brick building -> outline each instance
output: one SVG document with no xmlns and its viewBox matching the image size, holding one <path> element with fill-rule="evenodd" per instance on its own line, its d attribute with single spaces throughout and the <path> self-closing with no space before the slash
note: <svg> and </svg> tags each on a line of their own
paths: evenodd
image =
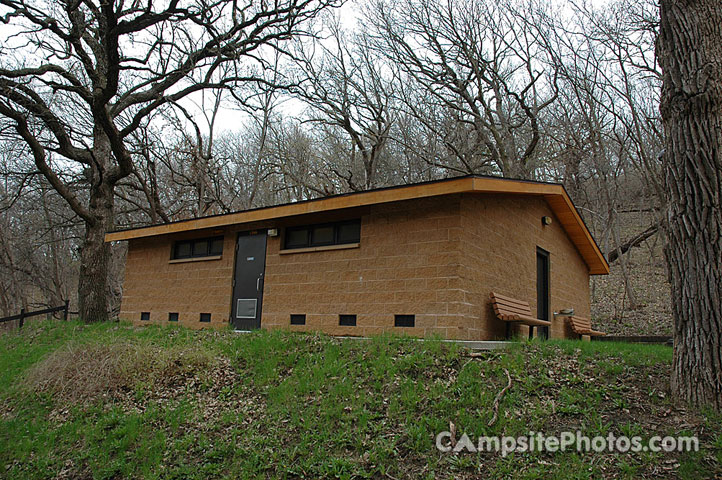
<svg viewBox="0 0 722 480">
<path fill-rule="evenodd" d="M 449 339 L 482 340 L 504 338 L 507 324 L 496 318 L 488 300 L 492 291 L 528 302 L 539 318 L 551 320 L 552 326 L 541 333 L 556 338 L 573 336 L 562 317 L 555 318 L 552 312 L 573 307 L 578 315 L 590 317 L 589 274 L 608 274 L 608 265 L 563 187 L 556 184 L 470 176 L 453 179 L 368 191 L 109 233 L 105 241 L 129 241 L 120 317 L 138 324 L 175 322 L 194 328 L 232 324 L 238 329 L 281 328 L 296 330 L 318 330 L 337 335 L 369 335 L 398 330 L 416 336 L 436 334 Z M 526 334 L 525 326 L 515 326 L 519 334 Z"/>
</svg>

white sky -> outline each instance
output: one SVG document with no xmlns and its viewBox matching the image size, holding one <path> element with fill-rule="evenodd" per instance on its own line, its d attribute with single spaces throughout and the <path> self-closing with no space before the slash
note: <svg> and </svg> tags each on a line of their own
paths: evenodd
<svg viewBox="0 0 722 480">
<path fill-rule="evenodd" d="M 357 28 L 363 28 L 363 25 L 359 26 L 360 10 L 362 6 L 372 0 L 349 0 L 339 9 L 338 14 L 344 26 L 350 30 Z M 216 121 L 216 131 L 233 130 L 239 130 L 243 125 L 244 114 L 234 109 L 229 106 L 221 110 Z M 197 112 L 195 116 L 200 128 L 207 133 L 208 129 L 201 112 L 202 93 L 186 98 L 183 103 L 189 110 Z M 277 110 L 288 116 L 298 116 L 302 114 L 305 107 L 300 101 L 289 100 L 280 105 Z M 614 0 L 547 0 L 556 5 L 564 5 L 573 2 L 595 8 L 599 8 Z M 8 36 L 18 30 L 10 25 L 4 25 L 0 40 L 6 41 Z"/>
<path fill-rule="evenodd" d="M 350 30 L 357 28 L 363 28 L 358 26 L 358 21 L 361 15 L 360 12 L 361 7 L 369 2 L 366 0 L 348 0 L 339 10 L 339 17 L 343 25 Z M 225 131 L 236 131 L 242 128 L 244 115 L 243 113 L 231 108 L 222 108 L 219 112 L 217 117 L 216 126 L 218 132 Z M 301 116 L 305 107 L 300 101 L 292 100 L 287 100 L 276 109 L 287 116 Z M 608 3 L 615 0 L 548 0 L 552 3 L 558 5 L 566 5 L 572 2 L 580 5 L 586 5 L 594 9 L 602 8 Z M 203 125 L 202 116 L 198 115 L 197 120 L 202 130 L 207 133 L 206 125 Z M 191 100 L 197 107 L 200 103 L 200 95 L 195 97 Z"/>
</svg>

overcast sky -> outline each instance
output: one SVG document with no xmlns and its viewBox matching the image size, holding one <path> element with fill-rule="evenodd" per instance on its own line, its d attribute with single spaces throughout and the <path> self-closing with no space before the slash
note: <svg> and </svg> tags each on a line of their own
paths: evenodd
<svg viewBox="0 0 722 480">
<path fill-rule="evenodd" d="M 368 0 L 348 0 L 339 10 L 339 17 L 346 28 L 350 29 L 363 28 L 357 24 L 360 17 L 360 10 L 364 4 L 368 3 Z M 244 114 L 231 108 L 224 108 L 219 113 L 216 124 L 218 131 L 231 130 L 235 131 L 243 127 L 243 122 Z M 276 109 L 287 116 L 301 116 L 305 107 L 300 101 L 292 100 L 285 100 L 283 104 Z M 599 8 L 603 7 L 612 0 L 550 0 L 551 3 L 562 6 L 573 2 L 581 5 L 585 4 L 590 7 L 595 8 Z M 196 108 L 200 107 L 201 96 L 199 94 L 193 98 Z M 197 117 L 202 131 L 207 131 L 201 117 Z"/>
</svg>

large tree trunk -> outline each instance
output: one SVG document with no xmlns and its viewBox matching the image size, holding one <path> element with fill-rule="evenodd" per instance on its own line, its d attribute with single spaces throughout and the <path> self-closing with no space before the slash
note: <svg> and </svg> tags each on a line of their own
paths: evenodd
<svg viewBox="0 0 722 480">
<path fill-rule="evenodd" d="M 96 161 L 88 171 L 90 187 L 88 210 L 92 221 L 86 221 L 85 235 L 80 257 L 81 261 L 79 274 L 78 293 L 79 310 L 81 319 L 88 323 L 110 320 L 110 283 L 109 279 L 110 269 L 110 244 L 105 243 L 105 234 L 114 227 L 114 186 L 108 182 L 107 168 L 111 163 L 112 154 L 109 139 L 100 129 L 96 128 L 94 134 L 93 156 Z"/>
<path fill-rule="evenodd" d="M 718 0 L 662 0 L 660 34 L 657 53 L 664 73 L 661 109 L 667 139 L 664 157 L 665 180 L 668 199 L 666 228 L 668 244 L 665 251 L 671 285 L 675 346 L 672 377 L 672 392 L 677 399 L 696 407 L 709 406 L 722 410 L 722 103 L 722 3 Z"/>
<path fill-rule="evenodd" d="M 113 227 L 113 191 L 110 186 L 102 184 L 97 187 L 91 188 L 90 209 L 97 221 L 91 224 L 86 222 L 85 236 L 81 252 L 81 261 L 78 288 L 79 311 L 82 320 L 89 323 L 109 320 L 110 314 L 110 307 L 108 298 L 109 288 L 109 270 L 110 244 L 104 242 L 105 234 Z"/>
</svg>

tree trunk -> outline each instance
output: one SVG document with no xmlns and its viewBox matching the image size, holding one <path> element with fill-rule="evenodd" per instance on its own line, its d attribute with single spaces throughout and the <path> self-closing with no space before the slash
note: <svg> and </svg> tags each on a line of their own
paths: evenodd
<svg viewBox="0 0 722 480">
<path fill-rule="evenodd" d="M 113 205 L 114 197 L 112 187 L 102 183 L 100 185 L 91 187 L 90 210 L 96 222 L 90 223 L 86 222 L 85 236 L 81 252 L 81 259 L 78 288 L 78 298 L 80 317 L 87 323 L 97 322 L 109 320 L 110 305 L 108 301 L 110 244 L 104 242 L 105 234 L 113 228 Z"/>
<path fill-rule="evenodd" d="M 50 278 L 46 278 L 44 283 L 42 279 L 36 283 L 41 284 L 45 283 L 46 297 L 48 306 L 53 307 L 61 305 L 65 300 L 69 300 L 68 296 L 63 294 L 63 277 L 60 272 L 59 260 L 58 243 L 59 243 L 49 210 L 47 204 L 47 200 L 45 191 L 43 191 L 40 198 L 42 203 L 44 219 L 49 228 L 49 232 L 50 242 L 49 246 L 50 252 Z"/>
<path fill-rule="evenodd" d="M 629 302 L 628 309 L 631 310 L 636 310 L 638 305 L 628 270 L 627 258 L 623 255 L 619 255 L 619 250 L 617 249 L 620 267 L 622 274 L 626 296 Z M 611 210 L 609 215 L 612 233 L 614 240 L 617 245 L 621 245 L 621 240 L 619 222 L 619 215 Z M 624 307 L 622 310 L 622 317 L 624 314 Z"/>
<path fill-rule="evenodd" d="M 718 0 L 662 0 L 660 33 L 656 50 L 663 70 L 663 85 L 661 109 L 667 139 L 663 161 L 667 196 L 667 245 L 665 250 L 671 286 L 675 346 L 671 386 L 676 399 L 695 407 L 709 406 L 722 410 L 722 206 L 720 202 L 722 195 L 722 3 Z"/>
<path fill-rule="evenodd" d="M 114 185 L 110 183 L 108 173 L 112 160 L 112 152 L 109 137 L 97 126 L 94 131 L 93 157 L 95 161 L 87 172 L 90 185 L 88 211 L 91 222 L 86 220 L 85 235 L 80 257 L 81 259 L 78 288 L 78 301 L 80 317 L 86 323 L 106 321 L 110 319 L 110 283 L 109 279 L 110 267 L 110 244 L 105 243 L 105 234 L 114 227 Z"/>
<path fill-rule="evenodd" d="M 611 250 L 607 252 L 606 256 L 608 263 L 612 264 L 631 249 L 640 245 L 659 231 L 660 223 L 653 225 L 644 231 L 634 236 L 624 243 L 619 244 Z M 616 213 L 624 213 L 619 211 Z"/>
</svg>

